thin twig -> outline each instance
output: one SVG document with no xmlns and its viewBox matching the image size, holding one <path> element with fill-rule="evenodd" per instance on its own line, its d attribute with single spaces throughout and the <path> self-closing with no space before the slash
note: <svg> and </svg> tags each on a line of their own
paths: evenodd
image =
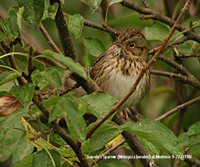
<svg viewBox="0 0 200 167">
<path fill-rule="evenodd" d="M 93 22 L 84 18 L 84 24 L 85 26 L 93 28 L 107 32 L 113 35 L 118 36 L 119 34 L 119 32 L 113 28 L 107 25 L 105 27 L 105 23 L 100 24 L 98 23 Z M 65 16 L 69 16 L 69 14 L 68 13 L 64 13 Z"/>
<path fill-rule="evenodd" d="M 200 90 L 200 87 L 195 84 L 197 83 L 193 81 L 190 77 L 184 76 L 185 75 L 170 72 L 157 70 L 151 70 L 151 74 L 158 75 L 166 77 L 178 79 L 178 80 L 188 84 Z"/>
<path fill-rule="evenodd" d="M 109 154 L 120 146 L 124 144 L 125 142 L 125 140 L 123 140 L 121 141 L 114 146 L 113 146 L 109 148 L 99 156 L 103 157 Z M 91 166 L 95 164 L 101 160 L 99 157 L 98 159 L 94 159 L 96 160 L 92 162 Z"/>
<path fill-rule="evenodd" d="M 200 96 L 197 97 L 192 99 L 188 101 L 177 106 L 171 110 L 160 116 L 155 119 L 156 121 L 160 121 L 166 118 L 182 109 L 192 104 L 196 103 L 200 101 Z"/>
<path fill-rule="evenodd" d="M 62 53 L 51 37 L 45 28 L 43 24 L 42 23 L 39 27 L 40 30 L 43 35 L 47 41 L 50 47 L 56 52 L 61 54 Z"/>
<path fill-rule="evenodd" d="M 171 29 L 168 35 L 165 39 L 162 44 L 159 48 L 158 50 L 152 58 L 142 70 L 141 72 L 134 83 L 133 84 L 128 94 L 114 106 L 110 112 L 105 115 L 102 119 L 100 119 L 94 123 L 93 127 L 88 131 L 87 138 L 89 138 L 99 126 L 103 123 L 112 115 L 118 111 L 118 110 L 124 103 L 135 91 L 137 87 L 137 86 L 145 73 L 150 67 L 152 65 L 156 62 L 158 58 L 166 46 L 168 42 L 174 33 L 176 29 L 177 23 L 178 25 L 181 19 L 182 21 L 182 18 L 184 14 L 189 7 L 192 1 L 191 0 L 187 0 L 184 6 L 184 7 L 181 11 L 175 23 Z"/>
<path fill-rule="evenodd" d="M 126 6 L 126 7 L 136 11 L 142 14 L 149 15 L 151 16 L 151 20 L 152 19 L 159 21 L 168 25 L 172 27 L 175 23 L 175 21 L 168 17 L 161 14 L 162 13 L 156 12 L 156 11 L 149 8 L 144 8 L 140 6 L 139 6 L 135 3 L 133 1 L 125 0 L 124 0 L 120 3 L 124 6 Z M 187 36 L 188 39 L 194 40 L 198 42 L 200 42 L 200 34 L 192 32 L 193 31 L 188 31 L 183 33 L 184 36 Z M 176 27 L 175 28 L 179 31 L 185 31 L 186 29 L 180 24 L 176 24 Z"/>
<path fill-rule="evenodd" d="M 72 140 L 70 136 L 55 122 L 52 122 L 52 126 L 54 131 L 60 135 L 65 141 L 73 150 L 78 158 L 80 162 L 81 167 L 89 167 L 89 165 L 85 156 L 82 152 L 80 148 L 75 142 L 76 141 Z M 36 105 L 41 111 L 44 115 L 46 120 L 48 121 L 49 112 L 46 108 L 38 98 L 39 97 L 35 96 L 33 97 L 33 101 Z"/>
<path fill-rule="evenodd" d="M 175 55 L 176 57 L 183 58 L 187 58 L 196 57 L 200 57 L 200 55 L 189 53 L 191 54 L 178 53 L 180 54 Z"/>
</svg>

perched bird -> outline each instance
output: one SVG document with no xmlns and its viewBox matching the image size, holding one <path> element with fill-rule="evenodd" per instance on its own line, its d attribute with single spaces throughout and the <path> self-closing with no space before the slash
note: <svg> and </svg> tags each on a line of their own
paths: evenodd
<svg viewBox="0 0 200 167">
<path fill-rule="evenodd" d="M 146 64 L 148 53 L 148 47 L 146 39 L 142 33 L 134 29 L 127 29 L 120 34 L 118 38 L 109 48 L 104 54 L 99 57 L 90 72 L 90 76 L 94 81 L 102 90 L 107 92 L 114 97 L 119 100 L 123 99 L 127 94 L 130 90 L 131 87 Z M 136 90 L 123 105 L 120 109 L 121 111 L 127 107 L 132 107 L 136 106 L 142 99 L 146 93 L 148 89 L 150 80 L 150 74 L 149 70 L 147 70 L 140 81 L 138 85 Z"/>
</svg>

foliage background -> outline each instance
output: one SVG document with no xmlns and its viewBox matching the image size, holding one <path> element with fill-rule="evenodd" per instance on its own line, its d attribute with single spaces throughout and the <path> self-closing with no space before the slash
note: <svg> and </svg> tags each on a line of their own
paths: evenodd
<svg viewBox="0 0 200 167">
<path fill-rule="evenodd" d="M 59 96 L 60 90 L 70 88 L 72 83 L 68 79 L 64 85 L 63 80 L 66 76 L 66 67 L 86 79 L 85 73 L 82 67 L 91 67 L 97 57 L 107 49 L 116 37 L 110 33 L 93 28 L 84 25 L 84 18 L 103 27 L 102 24 L 112 27 L 119 32 L 126 28 L 130 27 L 139 28 L 143 32 L 149 43 L 150 49 L 155 48 L 161 44 L 170 31 L 169 25 L 160 22 L 153 19 L 141 19 L 144 15 L 123 6 L 117 1 L 109 1 L 106 5 L 104 0 L 100 6 L 100 0 L 79 1 L 77 0 L 62 1 L 62 5 L 69 31 L 79 64 L 75 64 L 72 60 L 53 52 L 52 49 L 41 30 L 41 25 L 45 28 L 57 46 L 60 51 L 62 47 L 54 20 L 56 10 L 58 6 L 48 6 L 48 9 L 44 9 L 40 2 L 44 2 L 48 5 L 48 0 L 40 1 L 23 0 L 13 1 L 0 0 L 0 17 L 7 21 L 1 21 L 1 32 L 0 36 L 1 48 L 1 56 L 11 52 L 18 52 L 28 54 L 24 57 L 21 53 L 17 56 L 13 56 L 19 75 L 5 67 L 11 67 L 9 57 L 1 57 L 0 64 L 1 64 L 0 83 L 1 96 L 8 94 L 14 96 L 21 103 L 21 107 L 15 112 L 7 116 L 0 116 L 0 165 L 3 166 L 40 166 L 69 166 L 78 160 L 70 147 L 68 150 L 65 141 L 55 132 L 44 136 L 36 141 L 36 145 L 30 141 L 31 133 L 42 132 L 50 129 L 52 126 L 51 122 L 62 117 L 64 120 L 61 125 L 73 140 L 82 143 L 81 151 L 86 155 L 100 155 L 109 149 L 103 146 L 125 129 L 137 136 L 142 144 L 150 154 L 168 155 L 183 154 L 185 148 L 190 147 L 188 154 L 193 156 L 195 163 L 199 163 L 200 155 L 200 127 L 199 102 L 185 107 L 175 114 L 166 118 L 161 125 L 153 120 L 159 116 L 181 104 L 195 97 L 199 97 L 199 87 L 189 85 L 170 76 L 164 77 L 160 74 L 156 75 L 152 75 L 150 91 L 140 104 L 137 109 L 144 119 L 140 119 L 142 127 L 137 124 L 132 123 L 119 126 L 110 121 L 104 122 L 101 128 L 94 133 L 90 140 L 86 140 L 86 135 L 89 123 L 86 120 L 85 114 L 92 113 L 98 120 L 106 113 L 110 111 L 116 102 L 113 98 L 106 94 L 101 94 L 95 93 L 78 97 L 83 95 L 82 91 L 76 89 L 76 95 L 70 92 L 63 96 Z M 192 74 L 198 80 L 200 76 L 199 51 L 199 45 L 197 41 L 186 39 L 178 45 L 171 46 L 164 50 L 162 55 L 184 66 L 188 72 Z M 185 1 L 179 0 L 170 1 L 164 0 L 160 1 L 154 0 L 149 0 L 148 2 L 153 11 L 157 11 L 175 20 L 183 7 Z M 198 34 L 200 33 L 199 22 L 199 14 L 200 1 L 196 0 L 192 4 L 189 10 L 185 15 L 182 25 L 189 31 L 193 31 Z M 30 73 L 31 82 L 17 88 L 18 82 L 17 77 L 23 77 L 22 72 L 29 74 L 28 63 L 30 55 L 37 56 L 41 53 L 45 58 L 50 59 L 57 63 L 55 67 L 41 59 L 33 63 L 36 69 L 34 73 Z M 54 111 L 49 117 L 49 122 L 45 121 L 39 109 L 32 102 L 33 96 L 53 89 L 51 96 L 43 101 L 46 108 Z M 103 160 L 98 163 L 98 166 L 141 166 L 140 160 L 134 161 Z M 177 69 L 163 61 L 158 60 L 150 69 L 183 74 Z M 132 154 L 126 143 L 109 154 Z M 169 44 L 183 39 L 183 33 L 184 32 L 176 31 Z M 155 160 L 161 166 L 168 166 L 178 162 L 176 160 Z M 144 4 L 139 0 L 132 0 L 132 2 L 144 8 Z M 185 161 L 181 161 L 180 166 L 187 166 L 190 162 Z M 31 51 L 30 47 L 25 44 L 27 42 L 34 47 L 34 51 Z M 24 6 L 24 11 L 19 12 L 18 6 Z M 195 26 L 194 30 L 189 30 L 193 24 Z M 2 30 L 5 25 L 7 26 L 6 32 Z M 18 38 L 22 40 L 22 43 L 17 41 Z M 39 86 L 39 90 L 34 88 Z M 15 40 L 16 44 L 12 44 Z"/>
</svg>

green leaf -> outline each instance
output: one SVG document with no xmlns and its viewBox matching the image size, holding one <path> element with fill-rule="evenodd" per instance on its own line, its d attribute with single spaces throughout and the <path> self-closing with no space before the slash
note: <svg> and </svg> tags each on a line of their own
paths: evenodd
<svg viewBox="0 0 200 167">
<path fill-rule="evenodd" d="M 14 128 L 18 128 L 22 129 L 24 127 L 22 127 L 19 119 L 24 115 L 24 111 L 22 110 L 17 112 L 16 112 L 8 116 L 2 117 L 0 117 L 0 128 L 1 126 L 0 135 L 0 162 L 2 162 L 8 159 L 16 150 L 19 144 L 24 136 L 24 132 Z"/>
<path fill-rule="evenodd" d="M 88 5 L 95 11 L 99 6 L 102 0 L 88 0 Z"/>
<path fill-rule="evenodd" d="M 37 153 L 36 152 L 33 156 L 33 160 L 32 167 L 60 167 L 61 165 L 61 158 L 60 154 L 53 150 L 45 150 L 41 151 Z"/>
<path fill-rule="evenodd" d="M 84 24 L 84 20 L 82 16 L 79 14 L 74 14 L 76 15 L 71 15 L 67 16 L 67 24 L 70 32 L 72 32 L 76 38 L 79 38 L 81 36 Z"/>
<path fill-rule="evenodd" d="M 2 85 L 6 83 L 15 79 L 20 76 L 18 73 L 11 71 L 4 71 L 0 73 L 0 85 Z"/>
<path fill-rule="evenodd" d="M 107 143 L 113 139 L 122 132 L 122 130 L 119 126 L 112 122 L 106 122 L 102 124 L 95 132 L 90 139 L 90 145 L 93 150 L 94 152 L 94 150 L 98 150 L 104 147 Z"/>
<path fill-rule="evenodd" d="M 156 147 L 166 151 L 173 154 L 177 155 L 181 155 L 182 153 L 182 148 L 178 146 L 178 141 L 176 137 L 173 133 L 174 132 L 170 131 L 166 126 L 165 127 L 162 123 L 146 119 L 141 119 L 139 122 L 135 123 L 130 122 L 123 125 L 122 124 L 123 129 L 135 134 L 141 138 L 143 138 L 148 141 L 155 145 Z"/>
<path fill-rule="evenodd" d="M 191 137 L 188 133 L 184 133 L 182 134 L 178 137 L 179 145 L 179 146 L 184 148 L 194 146 L 198 144 L 200 144 L 200 134 L 196 135 L 192 135 Z"/>
<path fill-rule="evenodd" d="M 45 51 L 43 54 L 46 58 L 50 58 L 57 61 L 65 66 L 69 68 L 69 70 L 76 73 L 85 79 L 87 79 L 87 75 L 84 69 L 79 63 L 75 63 L 70 57 L 65 57 L 64 55 L 60 54 L 57 53 L 49 50 Z"/>
<path fill-rule="evenodd" d="M 82 111 L 80 109 L 80 105 L 77 98 L 71 94 L 66 94 L 65 96 L 61 97 L 60 98 L 57 102 L 55 106 L 53 108 L 51 114 L 50 112 L 49 121 L 50 122 L 60 117 L 64 117 L 65 119 L 71 135 L 72 135 L 73 138 L 77 138 L 83 140 L 85 139 L 86 135 L 86 124 L 84 119 L 82 115 Z"/>
<path fill-rule="evenodd" d="M 159 41 L 161 42 L 165 39 L 169 32 L 169 27 L 164 24 L 163 24 L 159 22 L 155 22 L 150 26 L 145 28 L 144 30 L 144 34 L 147 40 Z"/>
<path fill-rule="evenodd" d="M 16 149 L 13 153 L 12 158 L 12 164 L 14 164 L 20 161 L 27 156 L 33 152 L 34 148 L 31 144 L 27 143 L 26 139 L 24 136 L 19 142 Z"/>
<path fill-rule="evenodd" d="M 83 42 L 85 47 L 87 48 L 90 54 L 96 57 L 97 57 L 104 52 L 106 51 L 104 50 L 106 50 L 104 45 L 103 42 L 95 38 L 84 38 Z"/>
<path fill-rule="evenodd" d="M 24 158 L 19 162 L 13 165 L 13 167 L 30 167 L 28 166 L 32 167 L 33 154 L 30 154 Z"/>
<path fill-rule="evenodd" d="M 156 147 L 156 146 L 152 144 L 152 143 L 148 141 L 143 138 L 139 138 L 139 139 L 141 143 L 150 155 L 159 155 L 160 153 L 159 149 L 157 148 Z"/>
<path fill-rule="evenodd" d="M 93 93 L 92 93 L 88 95 L 86 95 L 80 98 L 80 100 L 86 103 L 91 107 L 94 112 L 95 115 L 96 113 L 96 116 L 101 117 L 108 113 L 113 107 L 117 102 L 117 100 L 112 97 L 112 96 L 107 93 L 99 93 L 95 92 Z"/>
<path fill-rule="evenodd" d="M 12 33 L 12 36 L 14 39 L 19 36 L 20 31 L 21 27 L 21 23 L 22 11 L 18 6 L 12 6 L 9 8 L 7 20 L 6 21 L 11 33 L 10 36 Z"/>
<path fill-rule="evenodd" d="M 51 5 L 49 0 L 44 0 L 44 12 L 42 20 L 44 20 L 48 18 L 56 19 L 55 18 L 55 16 L 57 12 L 58 7 L 58 3 L 55 3 Z"/>
<path fill-rule="evenodd" d="M 192 47 L 192 49 L 193 53 L 197 55 L 198 56 L 200 56 L 200 44 L 196 42 L 193 42 Z"/>
<path fill-rule="evenodd" d="M 63 85 L 62 83 L 62 79 L 64 76 L 64 72 L 66 71 L 62 68 L 58 66 L 53 66 L 51 67 L 50 67 L 40 72 L 38 72 L 34 73 L 33 78 L 33 82 L 40 85 L 41 84 L 43 86 L 48 83 L 49 84 L 51 84 L 57 87 L 61 87 Z"/>
<path fill-rule="evenodd" d="M 190 127 L 188 131 L 188 135 L 191 136 L 196 135 L 200 135 L 200 121 L 199 121 L 195 123 L 191 126 Z"/>
<path fill-rule="evenodd" d="M 45 7 L 44 2 L 44 0 L 17 0 L 19 5 L 19 6 L 24 7 L 23 17 L 25 21 L 29 24 L 36 25 L 40 23 L 42 19 L 44 12 Z"/>
<path fill-rule="evenodd" d="M 34 92 L 34 85 L 31 83 L 29 83 L 21 87 L 13 87 L 10 91 L 10 93 L 18 99 L 21 104 L 25 107 L 27 107 L 27 106 L 32 100 L 32 99 Z"/>
</svg>

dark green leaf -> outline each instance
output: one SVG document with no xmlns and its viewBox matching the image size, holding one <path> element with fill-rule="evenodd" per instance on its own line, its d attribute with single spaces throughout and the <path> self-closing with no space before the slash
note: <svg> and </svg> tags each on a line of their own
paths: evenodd
<svg viewBox="0 0 200 167">
<path fill-rule="evenodd" d="M 7 20 L 6 20 L 11 33 L 10 36 L 12 33 L 12 36 L 14 39 L 19 36 L 21 25 L 22 9 L 21 9 L 17 6 L 12 6 L 9 8 L 8 15 Z"/>
<path fill-rule="evenodd" d="M 79 63 L 75 63 L 70 57 L 65 57 L 64 55 L 60 54 L 57 53 L 49 50 L 48 50 L 44 52 L 43 55 L 48 58 L 50 58 L 57 61 L 62 64 L 69 68 L 69 70 L 78 74 L 85 79 L 87 79 L 87 77 L 86 73 L 84 69 Z"/>
<path fill-rule="evenodd" d="M 80 98 L 80 100 L 86 103 L 91 107 L 94 112 L 95 115 L 99 117 L 101 117 L 108 113 L 113 107 L 116 104 L 117 100 L 115 99 L 110 95 L 106 93 L 99 93 L 93 92 L 95 93 L 92 93 L 88 95 L 86 95 Z"/>
<path fill-rule="evenodd" d="M 117 125 L 112 122 L 105 122 L 107 123 L 103 123 L 95 132 L 90 139 L 90 145 L 93 150 L 98 150 L 105 146 L 107 143 L 113 139 L 122 132 L 122 131 L 118 125 Z"/>
<path fill-rule="evenodd" d="M 68 126 L 70 132 L 72 136 L 72 137 L 82 139 L 80 140 L 84 140 L 86 136 L 86 124 L 84 119 L 82 116 L 82 112 L 79 107 L 80 107 L 79 102 L 78 104 L 78 99 L 74 96 L 70 94 L 67 94 L 59 99 L 56 104 L 51 113 L 50 112 L 49 120 L 50 122 L 60 117 L 64 117 Z"/>
<path fill-rule="evenodd" d="M 17 0 L 19 5 L 22 7 L 24 7 L 23 17 L 26 22 L 33 25 L 36 25 L 40 23 L 42 19 L 44 12 L 45 7 L 44 2 L 44 0 Z"/>
<path fill-rule="evenodd" d="M 52 150 L 45 150 L 41 151 L 37 153 L 36 152 L 33 156 L 33 160 L 32 167 L 60 167 L 61 165 L 61 158 L 60 154 L 53 150 Z M 48 153 L 46 152 L 48 151 Z"/>
<path fill-rule="evenodd" d="M 96 57 L 97 57 L 104 52 L 105 52 L 105 47 L 102 41 L 99 40 L 95 38 L 84 38 L 84 45 L 88 50 L 90 54 Z"/>
<path fill-rule="evenodd" d="M 24 132 L 14 128 L 18 128 L 23 129 L 23 128 L 20 122 L 20 116 L 21 118 L 24 114 L 24 111 L 22 110 L 19 111 L 14 113 L 8 116 L 2 117 L 0 117 L 0 128 L 1 126 L 0 135 L 0 162 L 7 160 L 13 153 L 17 149 L 18 145 L 24 136 Z"/>
<path fill-rule="evenodd" d="M 165 39 L 169 32 L 169 27 L 163 24 L 158 22 L 154 22 L 151 26 L 145 28 L 144 30 L 144 34 L 147 40 L 159 41 L 161 42 Z"/>
<path fill-rule="evenodd" d="M 148 141 L 155 145 L 157 147 L 170 153 L 177 155 L 181 155 L 182 153 L 182 148 L 178 146 L 178 141 L 176 137 L 173 133 L 174 132 L 170 131 L 166 126 L 165 127 L 162 123 L 146 119 L 141 119 L 140 121 L 136 123 L 132 123 L 132 122 L 122 125 L 123 129 L 133 133 L 141 138 L 143 138 Z"/>
<path fill-rule="evenodd" d="M 0 73 L 0 85 L 2 85 L 6 83 L 15 79 L 20 76 L 18 73 L 11 71 L 4 71 Z"/>
<path fill-rule="evenodd" d="M 67 17 L 67 22 L 69 30 L 69 31 L 73 33 L 76 38 L 79 38 L 81 36 L 84 24 L 84 20 L 82 16 L 79 14 L 74 14 L 76 15 L 71 15 Z"/>
<path fill-rule="evenodd" d="M 10 91 L 13 96 L 15 96 L 24 107 L 28 107 L 27 106 L 32 100 L 32 99 L 34 92 L 34 85 L 31 83 L 29 83 L 21 87 L 13 87 Z"/>
</svg>

